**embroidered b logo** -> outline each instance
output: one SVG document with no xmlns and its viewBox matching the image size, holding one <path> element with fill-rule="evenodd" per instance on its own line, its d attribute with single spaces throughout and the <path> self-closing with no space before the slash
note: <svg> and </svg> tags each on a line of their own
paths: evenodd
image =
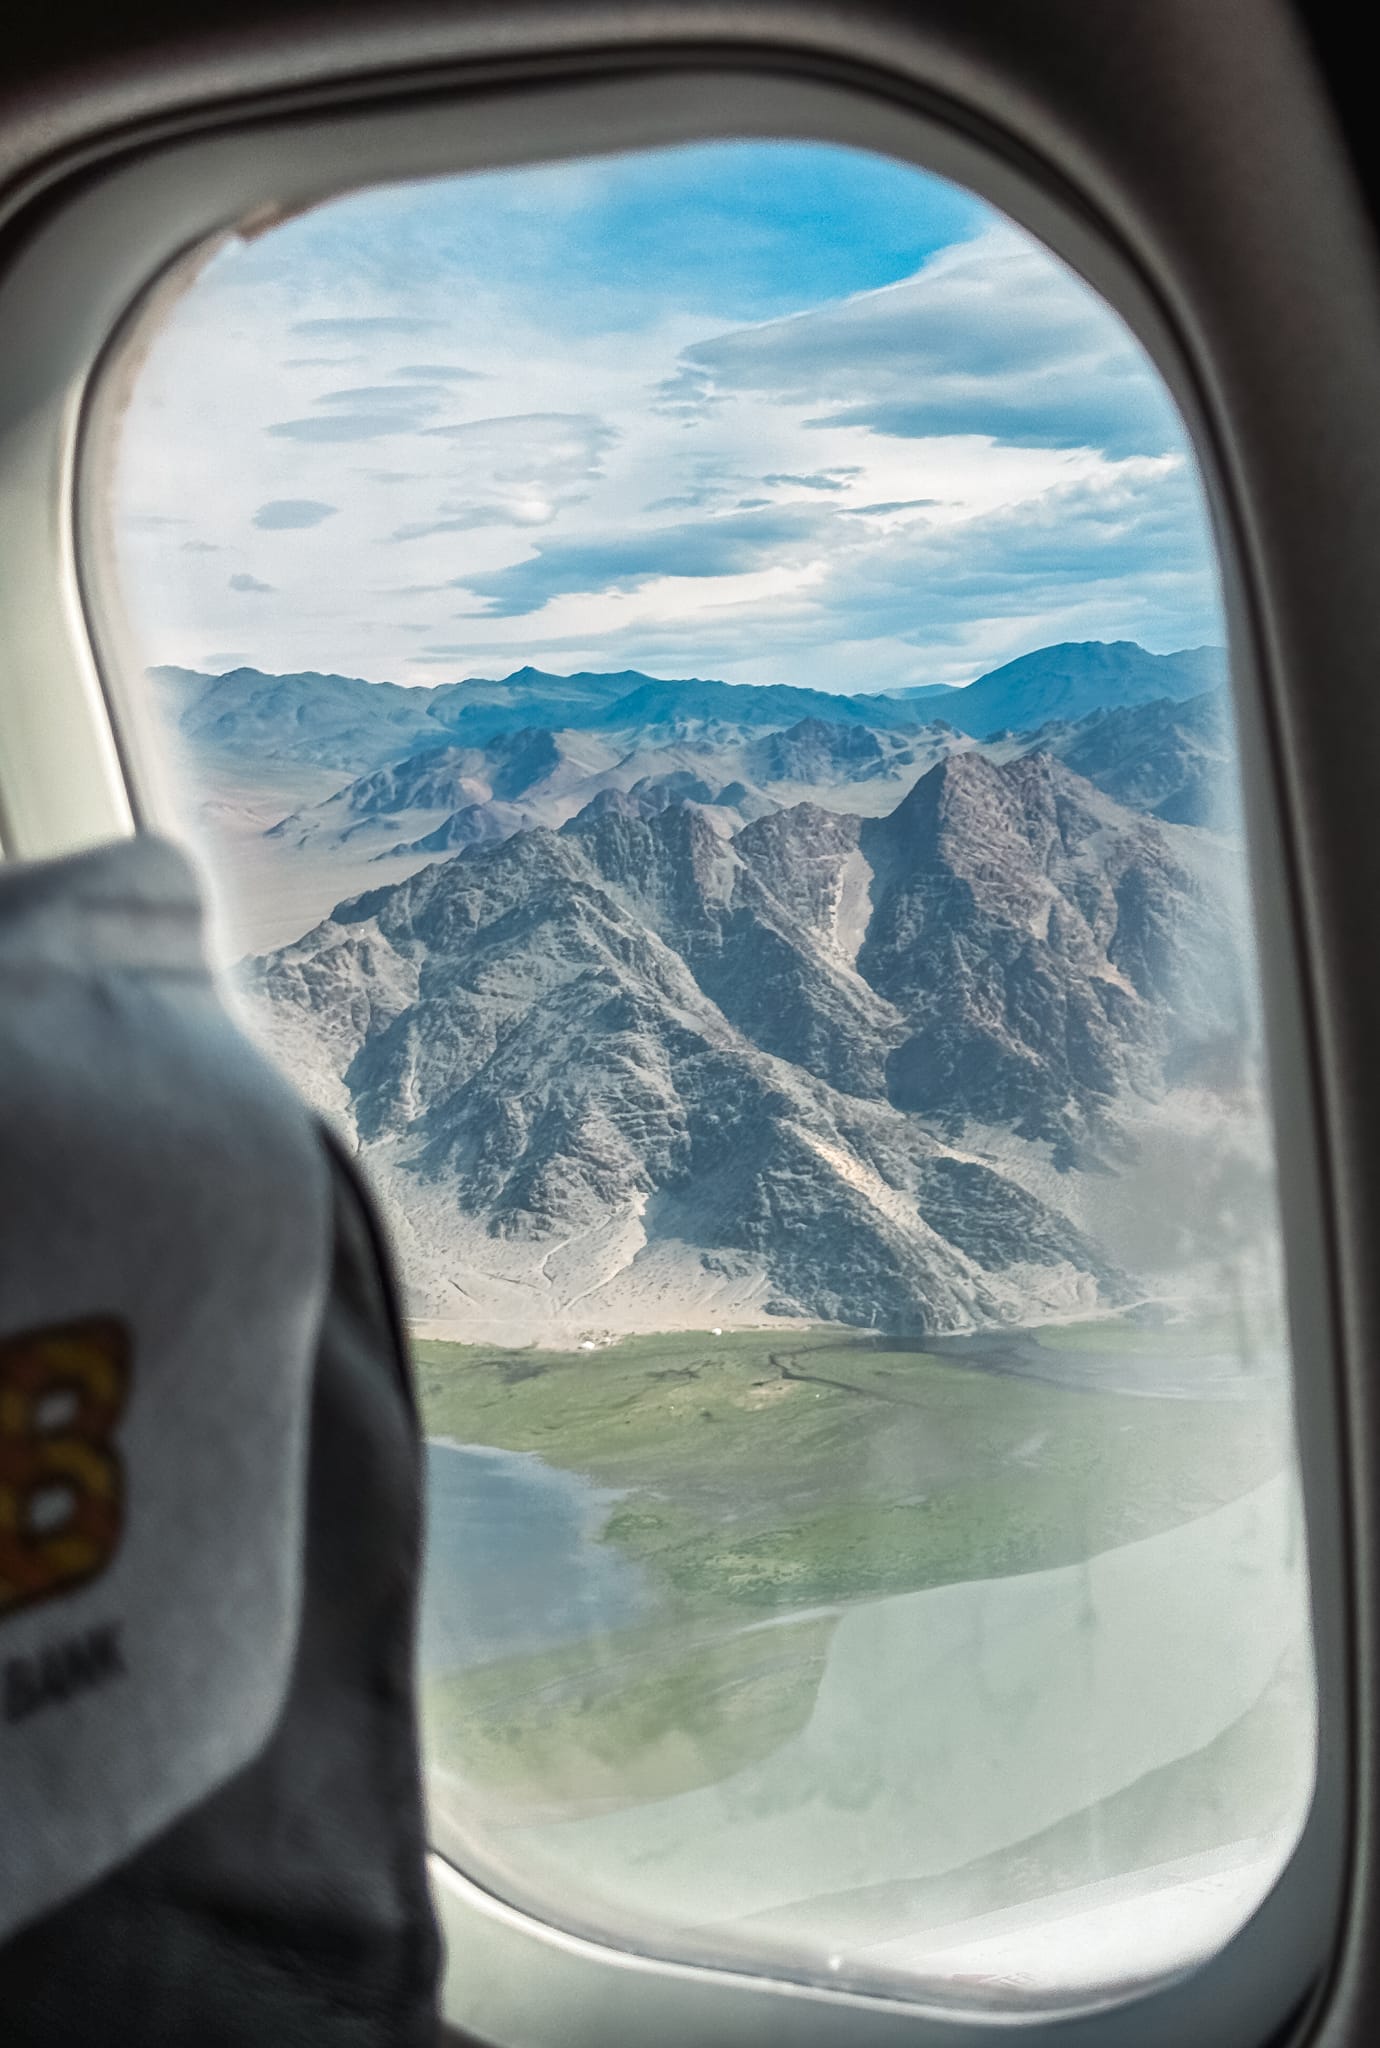
<svg viewBox="0 0 1380 2048">
<path fill-rule="evenodd" d="M 96 1577 L 107 1566 L 118 1545 L 124 1513 L 124 1472 L 112 1438 L 127 1399 L 130 1375 L 130 1348 L 127 1330 L 112 1318 L 94 1318 L 0 1340 L 0 1617 L 18 1607 L 62 1593 Z"/>
</svg>

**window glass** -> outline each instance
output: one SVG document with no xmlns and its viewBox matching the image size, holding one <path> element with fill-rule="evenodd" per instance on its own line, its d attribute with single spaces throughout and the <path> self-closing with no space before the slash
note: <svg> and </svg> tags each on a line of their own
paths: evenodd
<svg viewBox="0 0 1380 2048">
<path fill-rule="evenodd" d="M 248 1025 L 353 1145 L 389 1216 L 403 1272 L 430 1449 L 422 1689 L 436 1843 L 486 1885 L 544 1918 L 650 1952 L 972 2005 L 1047 2008 L 1120 1996 L 1210 1954 L 1261 1902 L 1296 1841 L 1314 1781 L 1313 1673 L 1271 1145 L 1222 611 L 1194 461 L 1160 379 L 1116 315 L 1044 248 L 977 198 L 906 164 L 836 148 L 744 141 L 358 192 L 219 252 L 148 340 L 105 484 L 123 608 L 189 837 L 214 878 L 227 963 Z"/>
</svg>

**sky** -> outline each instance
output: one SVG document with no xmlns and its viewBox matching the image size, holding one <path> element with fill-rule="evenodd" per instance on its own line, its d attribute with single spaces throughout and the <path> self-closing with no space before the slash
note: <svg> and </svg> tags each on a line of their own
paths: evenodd
<svg viewBox="0 0 1380 2048">
<path fill-rule="evenodd" d="M 1038 242 L 971 194 L 909 165 L 831 145 L 720 143 L 397 186 L 346 196 L 248 240 L 228 239 L 176 304 L 146 352 L 123 423 L 108 493 L 124 604 L 146 660 L 209 670 L 323 671 L 423 684 L 519 668 L 620 670 L 854 691 L 967 681 L 1021 652 L 1064 639 L 1134 639 L 1159 652 L 1225 637 L 1196 470 L 1160 379 L 1116 315 Z"/>
</svg>

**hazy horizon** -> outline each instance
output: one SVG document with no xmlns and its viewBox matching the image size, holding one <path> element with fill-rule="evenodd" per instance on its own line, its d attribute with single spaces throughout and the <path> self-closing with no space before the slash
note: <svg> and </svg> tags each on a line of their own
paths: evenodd
<svg viewBox="0 0 1380 2048">
<path fill-rule="evenodd" d="M 219 672 L 187 663 L 168 662 L 153 665 L 151 673 L 161 669 L 224 677 L 236 673 L 258 673 L 274 679 L 295 676 L 375 683 L 418 689 L 461 687 L 467 684 L 489 685 L 510 682 L 525 673 L 563 682 L 579 675 L 630 674 L 658 683 L 717 683 L 744 688 L 777 687 L 821 691 L 822 685 L 786 682 L 767 684 L 740 681 L 728 676 L 655 674 L 631 664 L 619 669 L 547 669 L 536 663 L 524 662 L 505 672 L 433 678 L 364 677 L 336 670 L 304 669 L 277 671 L 261 669 L 254 663 L 240 663 Z M 1062 645 L 1136 645 L 1155 656 L 1225 651 L 1224 641 L 1201 642 L 1188 646 L 1159 649 L 1145 648 L 1142 642 L 1091 641 L 1043 643 L 1020 651 L 992 669 L 958 682 L 929 685 L 889 685 L 870 691 L 862 687 L 855 692 L 833 691 L 825 694 L 885 695 L 899 688 L 929 688 L 959 692 L 998 670 Z"/>
</svg>

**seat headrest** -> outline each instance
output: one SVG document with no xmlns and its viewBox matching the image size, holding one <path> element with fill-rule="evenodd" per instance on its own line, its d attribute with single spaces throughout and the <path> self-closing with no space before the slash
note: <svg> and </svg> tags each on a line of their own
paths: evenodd
<svg viewBox="0 0 1380 2048">
<path fill-rule="evenodd" d="M 0 1938 L 103 1874 L 246 1763 L 265 1742 L 283 1705 L 298 1628 L 310 1377 L 328 1282 L 331 1225 L 328 1171 L 310 1116 L 228 1018 L 205 960 L 198 883 L 181 854 L 143 837 L 65 860 L 0 870 Z"/>
</svg>

